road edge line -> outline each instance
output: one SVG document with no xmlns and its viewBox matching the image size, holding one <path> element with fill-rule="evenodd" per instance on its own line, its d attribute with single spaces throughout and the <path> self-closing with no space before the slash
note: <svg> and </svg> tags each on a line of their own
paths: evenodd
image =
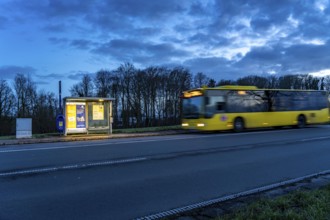
<svg viewBox="0 0 330 220">
<path fill-rule="evenodd" d="M 177 208 L 149 215 L 142 217 L 137 218 L 134 220 L 151 220 L 158 219 L 180 214 L 194 209 L 203 208 L 214 204 L 231 200 L 259 193 L 264 192 L 281 187 L 303 181 L 307 179 L 311 179 L 319 176 L 328 175 L 330 174 L 330 170 L 326 170 L 320 172 L 288 180 L 260 187 L 246 191 L 241 192 L 209 200 Z"/>
</svg>

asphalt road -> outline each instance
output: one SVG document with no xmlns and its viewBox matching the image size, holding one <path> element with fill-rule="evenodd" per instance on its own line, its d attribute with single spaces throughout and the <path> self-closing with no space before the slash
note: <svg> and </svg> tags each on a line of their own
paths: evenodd
<svg viewBox="0 0 330 220">
<path fill-rule="evenodd" d="M 100 141 L 21 145 L 0 148 L 0 219 L 132 219 L 232 194 L 330 169 L 330 126 L 315 126 L 304 129 L 269 130 L 238 133 L 192 134 L 154 137 L 104 140 Z"/>
</svg>

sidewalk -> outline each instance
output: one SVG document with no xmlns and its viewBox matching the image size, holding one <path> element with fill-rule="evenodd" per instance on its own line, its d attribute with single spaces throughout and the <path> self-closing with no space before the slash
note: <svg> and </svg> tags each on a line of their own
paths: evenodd
<svg viewBox="0 0 330 220">
<path fill-rule="evenodd" d="M 168 131 L 149 132 L 137 133 L 127 133 L 109 134 L 111 135 L 105 134 L 92 134 L 86 135 L 88 134 L 80 135 L 56 136 L 52 137 L 42 138 L 35 138 L 13 139 L 0 139 L 0 146 L 15 145 L 25 144 L 46 143 L 62 142 L 77 141 L 101 140 L 105 139 L 124 138 L 142 137 L 155 136 L 172 135 L 185 133 L 183 131 L 175 130 L 170 130 Z"/>
</svg>

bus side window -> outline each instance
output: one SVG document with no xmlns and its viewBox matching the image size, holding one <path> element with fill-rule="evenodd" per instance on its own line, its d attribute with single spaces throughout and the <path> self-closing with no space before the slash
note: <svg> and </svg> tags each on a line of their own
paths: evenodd
<svg viewBox="0 0 330 220">
<path fill-rule="evenodd" d="M 209 105 L 210 103 L 210 99 L 207 95 L 205 98 L 205 105 Z"/>
<path fill-rule="evenodd" d="M 225 103 L 223 102 L 216 102 L 216 109 L 218 112 L 222 112 L 225 111 Z"/>
</svg>

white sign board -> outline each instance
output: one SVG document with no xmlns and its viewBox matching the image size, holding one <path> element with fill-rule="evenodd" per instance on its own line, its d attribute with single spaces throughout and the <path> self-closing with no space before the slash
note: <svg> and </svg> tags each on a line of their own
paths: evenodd
<svg viewBox="0 0 330 220">
<path fill-rule="evenodd" d="M 32 119 L 30 118 L 17 118 L 16 121 L 16 138 L 32 138 Z"/>
</svg>

